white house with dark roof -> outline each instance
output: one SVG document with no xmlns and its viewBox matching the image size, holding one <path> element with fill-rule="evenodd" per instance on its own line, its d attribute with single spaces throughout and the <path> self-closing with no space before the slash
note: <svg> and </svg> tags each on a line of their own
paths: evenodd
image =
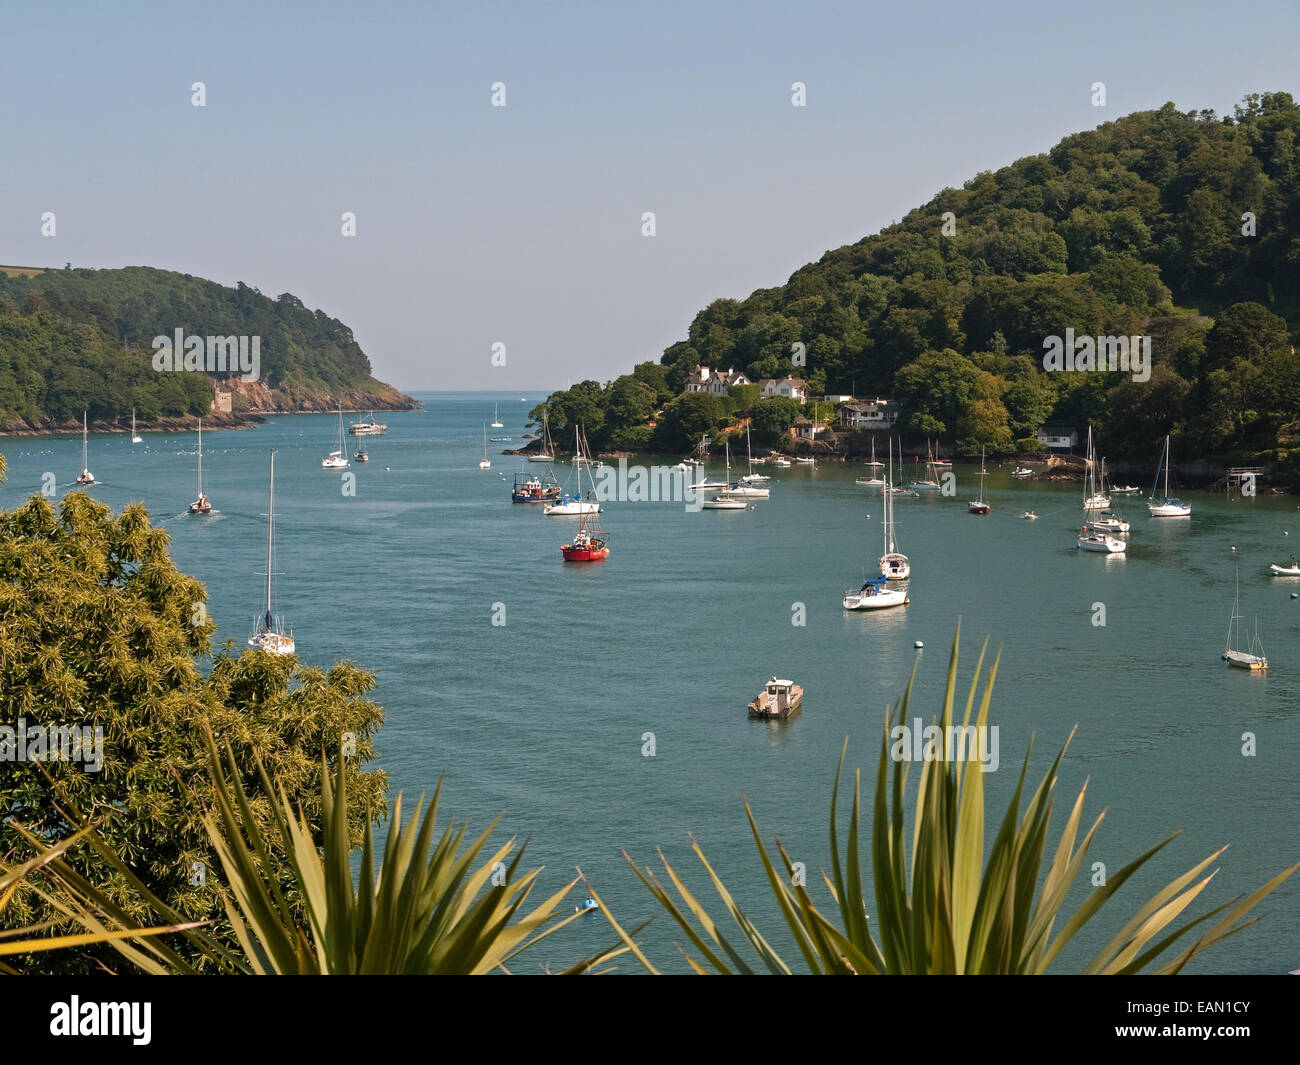
<svg viewBox="0 0 1300 1065">
<path fill-rule="evenodd" d="M 1077 430 L 1072 428 L 1044 426 L 1037 431 L 1036 436 L 1038 443 L 1050 449 L 1070 450 L 1079 444 L 1079 436 Z"/>
<path fill-rule="evenodd" d="M 807 388 L 805 380 L 788 377 L 781 379 L 763 379 L 760 383 L 762 397 L 780 396 L 801 401 L 807 397 Z"/>
<path fill-rule="evenodd" d="M 888 400 L 878 398 L 872 401 L 846 404 L 840 407 L 840 425 L 853 430 L 890 430 L 895 424 L 899 415 L 897 407 Z"/>
<path fill-rule="evenodd" d="M 730 368 L 725 372 L 714 372 L 708 367 L 697 365 L 687 378 L 685 388 L 686 392 L 695 392 L 723 396 L 728 395 L 731 388 L 751 383 L 745 374 Z"/>
</svg>

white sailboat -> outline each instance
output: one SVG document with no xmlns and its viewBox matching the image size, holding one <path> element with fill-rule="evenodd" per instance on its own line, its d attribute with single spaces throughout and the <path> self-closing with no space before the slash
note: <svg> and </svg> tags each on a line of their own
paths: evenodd
<svg viewBox="0 0 1300 1065">
<path fill-rule="evenodd" d="M 1233 649 L 1234 624 L 1237 628 L 1238 643 L 1240 643 L 1239 587 L 1239 573 L 1238 571 L 1236 592 L 1222 659 L 1237 668 L 1260 671 L 1266 670 L 1268 665 L 1258 634 L 1257 624 L 1252 638 L 1249 652 Z"/>
<path fill-rule="evenodd" d="M 552 463 L 554 459 L 553 446 L 549 437 L 548 415 L 544 412 L 544 429 L 541 448 L 537 451 L 528 453 L 527 457 L 529 461 Z"/>
<path fill-rule="evenodd" d="M 1161 462 L 1164 474 L 1164 489 L 1163 502 L 1156 504 L 1155 487 L 1154 483 L 1148 506 L 1149 515 L 1153 517 L 1190 517 L 1191 508 L 1189 504 L 1185 504 L 1179 499 L 1168 495 L 1168 481 L 1170 458 L 1170 439 L 1168 435 Z M 1157 470 L 1156 485 L 1160 480 L 1160 469 Z"/>
<path fill-rule="evenodd" d="M 88 456 L 87 452 L 88 448 L 87 437 L 87 414 L 83 409 L 83 469 L 80 475 L 76 478 L 76 483 L 80 485 L 90 485 L 96 483 L 94 476 L 88 469 Z"/>
<path fill-rule="evenodd" d="M 503 428 L 503 424 L 499 420 L 498 404 L 494 404 L 494 419 L 490 426 L 495 429 Z"/>
<path fill-rule="evenodd" d="M 198 452 L 197 499 L 189 505 L 188 510 L 190 514 L 206 515 L 211 513 L 212 507 L 203 490 L 202 477 L 202 431 L 200 418 L 198 422 Z"/>
<path fill-rule="evenodd" d="M 981 453 L 980 488 L 977 499 L 969 502 L 968 511 L 973 514 L 986 515 L 990 512 L 990 506 L 983 496 L 985 472 L 985 450 L 982 446 Z"/>
<path fill-rule="evenodd" d="M 750 424 L 747 420 L 746 427 L 747 456 L 749 472 L 740 478 L 741 482 L 745 484 L 756 484 L 768 482 L 771 478 L 766 475 L 753 473 L 753 467 L 754 461 L 752 455 L 752 449 L 750 433 Z M 765 491 L 762 498 L 767 498 L 769 494 Z"/>
<path fill-rule="evenodd" d="M 341 469 L 349 467 L 349 463 L 345 455 L 344 432 L 342 414 L 340 405 L 338 414 L 339 420 L 339 427 L 337 445 L 321 463 L 323 469 Z"/>
<path fill-rule="evenodd" d="M 131 441 L 133 444 L 142 442 L 142 437 L 139 436 L 136 430 L 136 414 L 135 409 L 133 406 L 132 417 L 132 430 Z"/>
<path fill-rule="evenodd" d="M 934 461 L 933 449 L 929 440 L 927 438 L 927 462 L 925 479 L 914 479 L 911 488 L 921 490 L 940 490 L 940 485 L 937 479 L 937 471 Z"/>
<path fill-rule="evenodd" d="M 879 561 L 880 573 L 889 581 L 907 581 L 910 577 L 910 562 L 907 556 L 896 549 L 895 536 L 896 536 L 894 511 L 895 501 L 891 495 L 888 480 L 882 487 L 882 499 L 884 527 L 884 552 Z M 892 471 L 892 446 L 890 456 L 890 465 Z"/>
<path fill-rule="evenodd" d="M 1083 507 L 1085 511 L 1096 510 L 1106 510 L 1110 505 L 1110 500 L 1104 491 L 1104 483 L 1099 491 L 1095 475 L 1096 465 L 1096 459 L 1093 445 L 1091 425 L 1089 426 L 1088 433 L 1084 498 Z"/>
<path fill-rule="evenodd" d="M 730 483 L 725 492 L 728 497 L 746 499 L 770 499 L 770 489 L 758 482 L 766 482 L 768 478 L 762 475 L 757 475 L 752 472 L 752 452 L 749 448 L 749 429 L 747 424 L 747 449 L 750 474 L 742 477 L 738 482 Z"/>
<path fill-rule="evenodd" d="M 1125 535 L 1130 532 L 1131 526 L 1117 511 L 1110 509 L 1104 509 L 1095 514 L 1089 514 L 1085 507 L 1085 532 L 1105 533 L 1112 536 Z M 1105 479 L 1105 458 L 1101 459 L 1100 492 L 1102 496 L 1106 496 Z"/>
<path fill-rule="evenodd" d="M 592 478 L 592 489 L 586 500 L 582 499 L 582 471 L 585 466 L 591 478 L 589 460 L 584 458 L 581 438 L 578 427 L 575 426 L 575 461 L 577 486 L 575 493 L 562 495 L 554 501 L 544 504 L 543 513 L 549 516 L 583 515 L 600 513 L 600 504 L 594 497 L 594 478 Z"/>
<path fill-rule="evenodd" d="M 854 482 L 859 485 L 871 487 L 878 487 L 884 484 L 884 479 L 880 477 L 879 470 L 884 466 L 876 460 L 875 451 L 875 440 L 873 435 L 871 442 L 871 461 L 865 464 L 871 469 L 870 477 L 860 477 Z"/>
<path fill-rule="evenodd" d="M 270 456 L 266 582 L 266 608 L 263 616 L 256 621 L 254 635 L 246 642 L 250 648 L 276 654 L 295 654 L 296 647 L 291 630 L 285 635 L 281 618 L 273 613 L 272 601 L 274 468 L 274 450 Z"/>
<path fill-rule="evenodd" d="M 702 509 L 734 511 L 746 510 L 749 505 L 745 499 L 732 496 L 726 489 L 725 484 L 723 490 L 716 495 L 705 499 L 702 504 Z M 726 444 L 726 483 L 730 484 L 730 465 L 729 440 Z"/>
<path fill-rule="evenodd" d="M 487 448 L 486 426 L 483 427 L 483 445 L 484 451 L 483 458 L 478 465 L 480 469 L 491 469 L 491 463 L 488 457 Z"/>
<path fill-rule="evenodd" d="M 886 489 L 882 488 L 882 530 L 885 553 L 880 560 L 881 577 L 867 578 L 859 589 L 845 592 L 842 598 L 842 604 L 845 610 L 873 610 L 905 605 L 910 601 L 905 583 L 902 588 L 890 588 L 889 581 L 905 581 L 910 575 L 910 567 L 906 556 L 894 551 L 892 511 L 893 503 Z"/>
</svg>

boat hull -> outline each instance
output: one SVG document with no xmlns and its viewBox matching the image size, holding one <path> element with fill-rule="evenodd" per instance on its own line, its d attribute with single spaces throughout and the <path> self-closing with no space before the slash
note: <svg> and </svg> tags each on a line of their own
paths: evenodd
<svg viewBox="0 0 1300 1065">
<path fill-rule="evenodd" d="M 859 593 L 849 593 L 844 596 L 842 601 L 844 610 L 855 611 L 876 610 L 908 605 L 910 600 L 905 591 L 887 589 L 870 595 Z"/>
<path fill-rule="evenodd" d="M 1272 574 L 1278 576 L 1300 576 L 1300 567 L 1287 567 L 1274 564 L 1269 566 Z"/>
<path fill-rule="evenodd" d="M 1125 552 L 1127 547 L 1126 543 L 1109 536 L 1099 534 L 1094 536 L 1079 537 L 1077 541 L 1078 548 L 1085 551 L 1099 553 L 1116 554 Z"/>
<path fill-rule="evenodd" d="M 1148 509 L 1150 517 L 1160 517 L 1185 518 L 1190 517 L 1190 506 L 1160 505 L 1148 504 Z"/>
<path fill-rule="evenodd" d="M 611 550 L 602 543 L 576 547 L 570 544 L 562 545 L 561 550 L 565 561 L 572 562 L 596 562 L 608 559 Z"/>
<path fill-rule="evenodd" d="M 544 514 L 548 516 L 576 516 L 599 513 L 601 508 L 598 502 L 585 502 L 559 502 L 548 504 L 544 507 Z"/>
<path fill-rule="evenodd" d="M 985 515 L 989 514 L 990 508 L 988 503 L 973 501 L 968 504 L 968 511 L 973 514 L 980 515 Z"/>
<path fill-rule="evenodd" d="M 1224 653 L 1223 657 L 1232 667 L 1254 671 L 1262 671 L 1267 669 L 1267 660 L 1263 657 L 1237 651 L 1229 651 Z"/>
</svg>

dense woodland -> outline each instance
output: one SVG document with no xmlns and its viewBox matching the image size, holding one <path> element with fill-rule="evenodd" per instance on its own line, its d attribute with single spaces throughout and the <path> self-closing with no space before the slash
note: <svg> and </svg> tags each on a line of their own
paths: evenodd
<svg viewBox="0 0 1300 1065">
<path fill-rule="evenodd" d="M 1165 432 L 1173 433 L 1179 456 L 1277 461 L 1294 472 L 1300 467 L 1300 365 L 1292 349 L 1300 321 L 1300 109 L 1286 92 L 1248 96 L 1232 115 L 1179 111 L 1170 103 L 1066 138 L 1049 151 L 974 177 L 960 189 L 946 189 L 897 224 L 797 270 L 783 287 L 757 290 L 743 300 L 718 298 L 697 314 L 682 341 L 605 386 L 588 380 L 550 398 L 550 423 L 559 444 L 571 438 L 571 422 L 584 422 L 592 447 L 680 451 L 735 420 L 753 397 L 681 395 L 686 375 L 697 365 L 743 369 L 752 380 L 790 373 L 807 381 L 812 392 L 891 396 L 905 410 L 900 429 L 915 437 L 934 436 L 964 453 L 1032 448 L 1030 437 L 1043 424 L 1095 425 L 1111 457 L 1153 462 Z M 1153 370 L 1145 383 L 1121 373 L 1048 373 L 1043 370 L 1044 340 L 1071 327 L 1077 336 L 1151 335 Z M 768 399 L 754 406 L 755 428 L 785 418 Z M 792 365 L 793 344 L 806 346 L 806 366 Z"/>
<path fill-rule="evenodd" d="M 241 283 L 233 288 L 188 275 L 143 266 L 112 270 L 62 269 L 21 276 L 0 270 L 0 427 L 45 428 L 79 418 L 84 408 L 93 422 L 128 419 L 133 406 L 143 422 L 206 413 L 211 405 L 215 377 L 203 373 L 154 371 L 152 338 L 182 329 L 187 335 L 260 336 L 261 383 L 275 393 L 256 397 L 284 409 L 329 407 L 335 397 L 351 394 L 378 407 L 402 402 L 398 391 L 371 378 L 371 364 L 346 325 L 286 293 L 274 300 Z"/>
</svg>

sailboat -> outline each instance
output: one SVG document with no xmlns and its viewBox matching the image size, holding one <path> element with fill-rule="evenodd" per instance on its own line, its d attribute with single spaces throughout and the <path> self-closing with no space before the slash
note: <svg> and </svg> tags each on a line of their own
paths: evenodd
<svg viewBox="0 0 1300 1065">
<path fill-rule="evenodd" d="M 494 403 L 494 419 L 490 426 L 495 429 L 503 428 L 503 424 L 499 420 L 498 405 Z"/>
<path fill-rule="evenodd" d="M 1108 508 L 1111 501 L 1104 491 L 1104 482 L 1099 490 L 1095 473 L 1097 465 L 1092 438 L 1091 424 L 1088 430 L 1088 435 L 1086 465 L 1087 469 L 1085 483 L 1083 507 L 1085 511 L 1094 510 L 1104 510 Z"/>
<path fill-rule="evenodd" d="M 887 580 L 904 581 L 910 579 L 910 563 L 907 556 L 896 550 L 895 535 L 894 499 L 891 494 L 889 485 L 887 480 L 882 486 L 882 503 L 884 510 L 884 552 L 879 561 L 880 572 Z M 890 464 L 892 472 L 892 445 L 890 455 Z"/>
<path fill-rule="evenodd" d="M 484 453 L 483 458 L 478 465 L 480 469 L 491 469 L 491 463 L 488 457 L 487 448 L 486 425 L 483 430 L 483 439 Z"/>
<path fill-rule="evenodd" d="M 1233 645 L 1234 624 L 1237 628 L 1238 642 L 1240 641 L 1240 623 L 1241 617 L 1238 613 L 1239 603 L 1239 573 L 1238 571 L 1236 592 L 1222 659 L 1226 661 L 1232 666 L 1248 670 L 1266 670 L 1268 664 L 1258 634 L 1257 626 L 1251 641 L 1250 651 L 1234 650 Z"/>
<path fill-rule="evenodd" d="M 87 442 L 87 424 L 86 413 L 83 409 L 83 469 L 80 475 L 76 478 L 76 483 L 80 485 L 90 485 L 96 483 L 94 476 L 88 469 Z"/>
<path fill-rule="evenodd" d="M 889 581 L 905 581 L 910 575 L 910 567 L 906 556 L 894 551 L 892 507 L 893 503 L 885 485 L 882 489 L 882 530 L 885 553 L 879 561 L 881 576 L 866 579 L 858 590 L 845 592 L 842 598 L 842 604 L 845 610 L 872 610 L 904 605 L 910 601 L 905 585 L 902 589 L 889 588 Z"/>
<path fill-rule="evenodd" d="M 969 503 L 968 507 L 969 513 L 980 515 L 988 515 L 990 508 L 988 502 L 984 500 L 983 494 L 986 471 L 984 464 L 985 458 L 985 450 L 982 446 L 981 453 L 980 488 L 977 499 Z"/>
<path fill-rule="evenodd" d="M 937 479 L 937 471 L 935 465 L 931 442 L 927 439 L 927 456 L 926 479 L 913 481 L 912 488 L 923 490 L 940 490 L 940 485 Z"/>
<path fill-rule="evenodd" d="M 550 463 L 554 461 L 553 446 L 549 437 L 549 429 L 547 416 L 544 411 L 544 432 L 542 438 L 543 443 L 540 449 L 527 455 L 528 460 L 534 462 L 545 462 Z"/>
<path fill-rule="evenodd" d="M 592 562 L 601 561 L 609 557 L 610 550 L 600 525 L 599 512 L 599 503 L 594 503 L 595 510 L 582 510 L 580 518 L 579 527 L 571 542 L 561 545 L 562 556 L 566 562 Z M 589 466 L 583 465 L 577 468 L 578 488 L 580 494 L 582 473 L 585 468 L 591 486 L 590 493 L 593 500 L 595 493 L 594 477 Z"/>
<path fill-rule="evenodd" d="M 133 406 L 132 417 L 132 430 L 131 441 L 133 444 L 142 442 L 142 437 L 140 437 L 136 431 L 136 416 L 135 409 Z"/>
<path fill-rule="evenodd" d="M 730 484 L 730 464 L 729 441 L 725 443 L 726 466 L 726 479 L 722 491 L 715 495 L 704 500 L 702 504 L 702 509 L 736 511 L 747 509 L 748 505 L 744 498 L 735 497 L 726 489 L 726 485 Z"/>
<path fill-rule="evenodd" d="M 201 417 L 198 422 L 198 453 L 197 499 L 189 505 L 188 510 L 189 514 L 198 514 L 203 515 L 210 514 L 212 509 L 210 502 L 204 493 L 202 482 L 202 454 Z"/>
<path fill-rule="evenodd" d="M 757 484 L 770 481 L 770 477 L 766 475 L 753 473 L 753 467 L 754 461 L 752 455 L 752 448 L 750 434 L 750 422 L 746 421 L 746 428 L 747 456 L 749 472 L 740 478 L 741 482 L 745 484 Z M 761 498 L 767 498 L 769 493 L 765 489 Z"/>
<path fill-rule="evenodd" d="M 875 455 L 875 440 L 873 435 L 871 442 L 871 461 L 865 464 L 871 469 L 870 477 L 860 477 L 856 479 L 856 484 L 871 487 L 881 487 L 885 482 L 879 475 L 879 470 L 885 465 L 878 462 Z"/>
<path fill-rule="evenodd" d="M 345 456 L 344 433 L 342 415 L 340 404 L 338 415 L 339 419 L 339 427 L 337 447 L 329 453 L 328 457 L 321 461 L 322 468 L 331 469 L 340 469 L 347 468 L 350 464 Z"/>
<path fill-rule="evenodd" d="M 1190 517 L 1191 508 L 1189 504 L 1185 504 L 1179 499 L 1168 495 L 1168 481 L 1170 458 L 1170 439 L 1167 435 L 1161 462 L 1164 474 L 1164 493 L 1163 502 L 1155 503 L 1155 483 L 1148 505 L 1149 515 L 1153 517 Z M 1159 483 L 1161 469 L 1157 469 L 1156 483 Z"/>
<path fill-rule="evenodd" d="M 769 480 L 766 476 L 754 474 L 752 470 L 753 461 L 749 441 L 749 428 L 748 423 L 746 427 L 747 437 L 747 450 L 750 474 L 741 477 L 740 482 L 730 483 L 724 494 L 734 498 L 765 499 L 770 498 L 770 489 L 759 483 Z"/>
<path fill-rule="evenodd" d="M 283 630 L 282 619 L 273 614 L 272 601 L 273 517 L 274 485 L 274 450 L 270 456 L 266 582 L 266 608 L 262 617 L 256 621 L 254 635 L 246 642 L 250 648 L 276 654 L 294 654 L 296 649 L 291 629 L 287 636 Z"/>
<path fill-rule="evenodd" d="M 1114 535 L 1128 534 L 1131 528 L 1130 523 L 1123 519 L 1121 515 L 1111 509 L 1103 509 L 1096 517 L 1088 517 L 1085 523 L 1085 531 L 1103 533 Z M 1101 462 L 1101 469 L 1099 487 L 1101 496 L 1106 496 L 1105 479 L 1105 458 Z"/>
<path fill-rule="evenodd" d="M 583 459 L 583 449 L 578 427 L 575 425 L 575 445 L 576 489 L 575 493 L 562 495 L 557 499 L 546 503 L 543 510 L 544 515 L 584 515 L 598 513 L 601 507 L 594 495 L 594 479 L 590 472 L 590 462 Z M 584 468 L 588 469 L 588 475 L 592 482 L 592 492 L 587 500 L 582 499 L 582 472 Z"/>
</svg>

